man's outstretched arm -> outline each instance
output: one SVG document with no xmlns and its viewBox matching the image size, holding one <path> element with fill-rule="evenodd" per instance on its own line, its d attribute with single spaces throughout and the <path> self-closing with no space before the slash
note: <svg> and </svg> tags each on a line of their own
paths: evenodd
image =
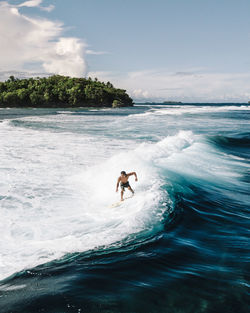
<svg viewBox="0 0 250 313">
<path fill-rule="evenodd" d="M 139 181 L 138 180 L 136 172 L 130 172 L 132 173 L 128 173 L 127 176 L 131 176 L 134 175 L 135 177 L 135 181 Z"/>
</svg>

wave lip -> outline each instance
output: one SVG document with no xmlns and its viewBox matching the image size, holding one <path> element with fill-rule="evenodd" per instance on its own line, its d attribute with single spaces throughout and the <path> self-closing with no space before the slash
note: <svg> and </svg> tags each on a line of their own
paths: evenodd
<svg viewBox="0 0 250 313">
<path fill-rule="evenodd" d="M 241 136 L 239 137 L 233 137 L 218 135 L 219 136 L 210 137 L 211 141 L 212 141 L 218 144 L 218 145 L 232 147 L 242 146 L 245 147 L 250 147 L 250 134 L 246 133 L 248 134 L 241 134 Z"/>
</svg>

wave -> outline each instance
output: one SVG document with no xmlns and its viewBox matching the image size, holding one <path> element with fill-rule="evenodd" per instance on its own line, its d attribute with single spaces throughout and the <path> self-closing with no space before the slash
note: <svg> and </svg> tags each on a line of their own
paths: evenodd
<svg viewBox="0 0 250 313">
<path fill-rule="evenodd" d="M 217 136 L 210 137 L 210 140 L 219 146 L 226 147 L 244 147 L 249 148 L 250 146 L 250 133 L 242 133 L 241 132 L 240 137 L 232 137 L 219 135 Z"/>
<path fill-rule="evenodd" d="M 175 136 L 166 138 L 155 144 L 142 144 L 138 148 L 129 151 L 126 147 L 124 152 L 117 154 L 96 166 L 88 166 L 84 171 L 76 175 L 70 175 L 63 181 L 58 182 L 55 180 L 53 189 L 48 190 L 38 178 L 30 173 L 33 184 L 27 191 L 28 186 L 20 181 L 18 187 L 12 187 L 6 194 L 2 202 L 2 217 L 0 225 L 2 235 L 1 250 L 4 256 L 3 262 L 0 266 L 1 279 L 25 268 L 31 268 L 38 265 L 61 257 L 67 253 L 81 252 L 116 243 L 122 240 L 137 240 L 141 237 L 146 237 L 161 230 L 166 216 L 166 212 L 171 212 L 174 208 L 174 200 L 168 192 L 167 186 L 172 186 L 170 182 L 165 182 L 164 177 L 157 165 L 159 160 L 166 158 L 175 153 L 183 151 L 193 143 L 192 134 L 183 132 Z M 119 199 L 120 195 L 115 193 L 116 180 L 121 170 L 137 171 L 139 176 L 139 183 L 130 182 L 137 193 L 133 199 L 125 201 L 119 208 L 110 208 L 111 204 Z M 48 163 L 48 171 L 52 165 Z"/>
<path fill-rule="evenodd" d="M 144 117 L 148 115 L 156 115 L 154 116 L 163 115 L 173 115 L 192 114 L 201 114 L 221 112 L 242 111 L 250 111 L 250 106 L 248 105 L 242 105 L 238 106 L 236 105 L 214 106 L 210 106 L 186 105 L 180 106 L 182 105 L 174 105 L 168 106 L 164 105 L 166 106 L 157 106 L 151 107 L 148 111 L 143 114 L 135 114 L 134 116 L 136 115 L 142 117 Z"/>
<path fill-rule="evenodd" d="M 239 133 L 241 134 L 236 134 L 233 136 L 222 136 L 224 135 L 210 136 L 208 138 L 208 142 L 210 142 L 215 147 L 224 151 L 228 154 L 233 158 L 235 158 L 239 160 L 245 160 L 249 159 L 250 138 L 250 134 L 248 133 Z"/>
<path fill-rule="evenodd" d="M 0 267 L 1 279 L 21 270 L 33 267 L 60 258 L 69 253 L 82 252 L 125 242 L 137 241 L 141 238 L 146 238 L 161 231 L 164 227 L 169 215 L 175 210 L 176 199 L 175 194 L 179 192 L 190 192 L 188 185 L 185 181 L 226 185 L 232 183 L 236 183 L 238 177 L 232 169 L 232 163 L 228 161 L 214 149 L 203 141 L 203 137 L 198 136 L 188 131 L 180 131 L 177 135 L 166 137 L 156 143 L 143 143 L 133 150 L 124 147 L 124 152 L 118 153 L 94 166 L 87 166 L 83 172 L 79 167 L 79 173 L 70 175 L 69 170 L 64 171 L 66 178 L 57 181 L 47 188 L 37 176 L 32 177 L 32 172 L 30 173 L 33 184 L 28 187 L 32 190 L 27 192 L 27 185 L 23 185 L 19 192 L 15 189 L 10 190 L 4 198 L 0 228 L 2 234 L 1 249 L 3 257 Z M 127 200 L 117 208 L 110 208 L 111 204 L 119 200 L 119 194 L 115 193 L 116 180 L 121 170 L 137 172 L 139 179 L 138 183 L 129 180 L 136 193 L 134 198 Z M 48 163 L 48 171 L 57 165 Z M 181 184 L 175 179 L 179 174 L 182 178 Z"/>
</svg>

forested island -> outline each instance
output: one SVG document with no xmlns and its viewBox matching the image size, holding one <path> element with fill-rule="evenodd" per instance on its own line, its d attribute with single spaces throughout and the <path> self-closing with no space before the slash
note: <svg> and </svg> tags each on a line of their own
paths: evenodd
<svg viewBox="0 0 250 313">
<path fill-rule="evenodd" d="M 124 89 L 117 89 L 109 82 L 105 83 L 99 81 L 96 77 L 94 80 L 90 78 L 73 78 L 66 76 L 54 75 L 49 77 L 21 79 L 16 78 L 12 75 L 6 82 L 0 82 L 0 107 L 117 107 L 132 106 L 134 101 L 129 96 Z"/>
</svg>

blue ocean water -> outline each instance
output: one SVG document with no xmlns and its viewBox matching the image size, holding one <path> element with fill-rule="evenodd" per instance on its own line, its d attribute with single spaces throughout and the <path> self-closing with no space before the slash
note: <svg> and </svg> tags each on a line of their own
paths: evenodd
<svg viewBox="0 0 250 313">
<path fill-rule="evenodd" d="M 250 248 L 249 241 L 250 223 L 249 219 L 250 147 L 250 106 L 245 104 L 204 105 L 136 105 L 132 108 L 112 109 L 0 109 L 1 158 L 0 173 L 0 233 L 0 312 L 46 312 L 50 313 L 77 312 L 157 312 L 186 313 L 249 312 L 249 276 L 250 272 L 249 257 Z M 138 183 L 131 177 L 130 182 L 136 195 L 115 208 L 110 205 L 119 200 L 120 194 L 115 192 L 116 182 L 121 170 L 137 171 Z"/>
</svg>

